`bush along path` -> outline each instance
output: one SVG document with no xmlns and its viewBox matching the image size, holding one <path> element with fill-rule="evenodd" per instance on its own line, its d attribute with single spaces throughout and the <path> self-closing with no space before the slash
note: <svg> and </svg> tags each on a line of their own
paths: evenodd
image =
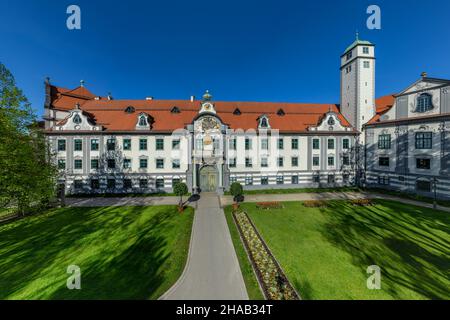
<svg viewBox="0 0 450 320">
<path fill-rule="evenodd" d="M 301 300 L 300 295 L 298 294 L 285 275 L 279 264 L 262 238 L 254 225 L 248 216 L 247 213 L 239 209 L 233 211 L 233 217 L 240 233 L 255 272 L 266 299 L 271 300 Z"/>
</svg>

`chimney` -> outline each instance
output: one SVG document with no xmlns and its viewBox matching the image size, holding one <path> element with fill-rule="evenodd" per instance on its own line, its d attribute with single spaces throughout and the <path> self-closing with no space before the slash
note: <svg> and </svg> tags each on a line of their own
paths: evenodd
<svg viewBox="0 0 450 320">
<path fill-rule="evenodd" d="M 153 97 L 151 96 L 149 96 L 145 98 L 147 99 L 145 100 L 149 101 L 153 100 Z"/>
<path fill-rule="evenodd" d="M 421 75 L 422 78 L 426 78 L 427 76 L 427 72 L 422 72 Z"/>
<path fill-rule="evenodd" d="M 190 102 L 194 102 L 195 98 L 195 96 L 191 95 L 190 98 Z"/>
<path fill-rule="evenodd" d="M 100 96 L 96 96 L 94 99 L 98 101 L 99 100 L 101 100 L 101 97 Z"/>
<path fill-rule="evenodd" d="M 111 94 L 112 93 L 108 93 L 107 99 L 109 100 L 113 100 L 113 98 Z"/>
</svg>

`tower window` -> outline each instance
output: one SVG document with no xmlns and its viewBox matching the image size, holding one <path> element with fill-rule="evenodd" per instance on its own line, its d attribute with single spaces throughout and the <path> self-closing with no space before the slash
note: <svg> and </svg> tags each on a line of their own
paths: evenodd
<svg viewBox="0 0 450 320">
<path fill-rule="evenodd" d="M 364 68 L 370 68 L 370 61 L 364 61 L 363 64 Z"/>
<path fill-rule="evenodd" d="M 417 105 L 416 112 L 425 112 L 430 110 L 433 108 L 432 103 L 432 97 L 430 94 L 424 93 L 425 94 L 421 94 L 417 99 Z"/>
<path fill-rule="evenodd" d="M 363 47 L 363 54 L 369 54 L 369 47 Z"/>
<path fill-rule="evenodd" d="M 348 61 L 349 60 L 352 58 L 352 57 L 352 51 L 348 53 L 346 57 Z"/>
</svg>

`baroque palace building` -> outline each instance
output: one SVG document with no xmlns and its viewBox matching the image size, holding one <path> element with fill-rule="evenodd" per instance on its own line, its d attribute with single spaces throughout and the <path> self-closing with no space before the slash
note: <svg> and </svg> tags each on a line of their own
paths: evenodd
<svg viewBox="0 0 450 320">
<path fill-rule="evenodd" d="M 185 181 L 192 192 L 211 191 L 221 193 L 237 180 L 247 189 L 351 186 L 365 184 L 378 187 L 386 187 L 429 194 L 433 192 L 434 178 L 439 179 L 437 192 L 440 197 L 450 197 L 449 165 L 450 141 L 446 133 L 450 125 L 450 81 L 424 77 L 401 94 L 375 98 L 375 46 L 369 42 L 356 39 L 341 55 L 341 104 L 250 102 L 233 102 L 215 101 L 208 91 L 199 100 L 192 96 L 186 100 L 158 100 L 151 97 L 140 100 L 116 100 L 111 97 L 96 96 L 85 87 L 83 81 L 75 90 L 54 86 L 47 78 L 45 85 L 45 131 L 51 144 L 60 173 L 60 182 L 68 193 L 170 192 L 177 181 Z"/>
</svg>

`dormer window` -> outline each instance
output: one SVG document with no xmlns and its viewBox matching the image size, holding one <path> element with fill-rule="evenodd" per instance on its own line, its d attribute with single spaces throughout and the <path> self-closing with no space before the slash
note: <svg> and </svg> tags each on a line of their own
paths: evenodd
<svg viewBox="0 0 450 320">
<path fill-rule="evenodd" d="M 135 108 L 132 106 L 128 106 L 125 110 L 126 113 L 130 114 L 135 112 Z"/>
<path fill-rule="evenodd" d="M 284 110 L 283 109 L 279 109 L 277 112 L 277 115 L 280 116 L 284 116 L 285 114 Z"/>
<path fill-rule="evenodd" d="M 139 117 L 138 126 L 142 127 L 146 127 L 148 126 L 148 122 L 147 117 L 145 114 L 141 114 Z"/>
<path fill-rule="evenodd" d="M 177 114 L 181 112 L 179 108 L 176 106 L 175 106 L 171 109 L 171 113 Z"/>
<path fill-rule="evenodd" d="M 241 113 L 240 109 L 236 108 L 233 112 L 234 115 L 241 115 Z"/>
<path fill-rule="evenodd" d="M 82 120 L 80 116 L 78 115 L 80 114 L 76 114 L 73 119 L 73 122 L 76 124 L 81 124 Z"/>
<path fill-rule="evenodd" d="M 259 126 L 257 127 L 265 129 L 270 128 L 269 120 L 267 116 L 265 115 L 264 115 L 259 118 Z"/>
<path fill-rule="evenodd" d="M 427 93 L 422 93 L 417 99 L 417 103 L 416 112 L 426 112 L 432 109 L 433 109 L 432 101 L 432 97 L 431 95 Z"/>
</svg>

